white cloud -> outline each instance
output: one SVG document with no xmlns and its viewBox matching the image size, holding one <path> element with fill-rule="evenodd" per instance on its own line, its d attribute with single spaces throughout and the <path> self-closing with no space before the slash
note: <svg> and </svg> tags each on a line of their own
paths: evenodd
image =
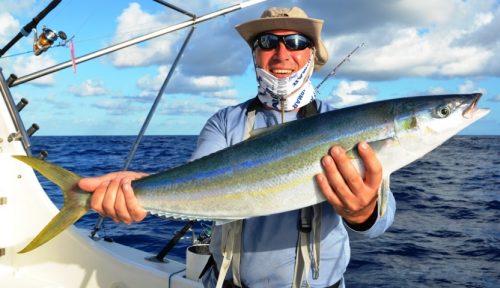
<svg viewBox="0 0 500 288">
<path fill-rule="evenodd" d="M 57 110 L 58 111 L 66 111 L 72 107 L 71 103 L 62 99 L 53 94 L 50 94 L 45 97 L 45 103 L 48 103 L 55 107 Z"/>
<path fill-rule="evenodd" d="M 172 101 L 167 102 L 163 109 L 162 109 L 160 113 L 166 115 L 171 115 L 180 116 L 184 114 L 197 115 L 203 114 L 204 115 L 211 115 L 217 111 L 223 108 L 230 106 L 236 105 L 239 103 L 238 99 L 215 99 L 214 101 L 202 102 L 195 99 L 190 100 Z"/>
<path fill-rule="evenodd" d="M 490 98 L 490 101 L 493 102 L 500 102 L 500 94 L 498 95 L 497 95 L 493 97 Z"/>
<path fill-rule="evenodd" d="M 103 81 L 99 81 L 91 80 L 90 79 L 85 81 L 79 85 L 73 85 L 68 88 L 68 91 L 78 96 L 86 97 L 87 96 L 96 96 L 105 95 L 109 93 L 109 89 L 105 87 Z"/>
<path fill-rule="evenodd" d="M 189 82 L 196 87 L 196 90 L 205 90 L 219 89 L 231 85 L 231 81 L 229 77 L 223 76 L 222 77 L 218 76 L 201 76 L 199 77 L 192 77 L 188 79 L 188 83 Z"/>
<path fill-rule="evenodd" d="M 207 93 L 212 97 L 214 98 L 227 99 L 236 99 L 238 95 L 238 90 L 234 89 L 226 89 L 228 90 L 224 90 L 216 91 L 211 93 Z"/>
<path fill-rule="evenodd" d="M 459 85 L 458 90 L 459 93 L 476 93 L 478 92 L 483 94 L 484 95 L 488 94 L 487 93 L 486 89 L 482 88 L 478 88 L 474 82 L 470 80 L 466 80 L 462 83 L 464 84 Z"/>
<path fill-rule="evenodd" d="M 103 101 L 98 101 L 94 104 L 91 105 L 94 106 L 94 107 L 107 110 L 111 110 L 124 109 L 128 107 L 126 101 L 122 101 L 106 100 L 101 100 Z"/>
<path fill-rule="evenodd" d="M 210 105 L 213 109 L 213 112 L 226 107 L 231 106 L 237 105 L 239 102 L 240 101 L 236 98 L 228 98 L 226 99 L 218 99 L 215 101 L 210 103 Z"/>
<path fill-rule="evenodd" d="M 453 43 L 460 34 L 455 31 L 451 31 L 446 35 L 438 31 L 421 34 L 417 28 L 404 28 L 391 31 L 387 29 L 375 29 L 376 33 L 353 36 L 338 37 L 329 43 L 334 47 L 345 47 L 352 43 L 352 48 L 365 40 L 367 45 L 352 57 L 352 62 L 342 68 L 341 72 L 353 77 L 368 79 L 396 79 L 404 77 L 463 76 L 480 74 L 486 65 L 494 56 L 493 51 L 477 46 L 454 46 Z M 388 33 L 392 36 L 384 43 L 370 45 L 371 40 L 375 42 L 381 40 L 376 38 L 378 33 Z M 336 51 L 332 54 L 342 54 Z"/>
<path fill-rule="evenodd" d="M 132 115 L 136 111 L 144 111 L 144 107 L 138 107 L 133 105 L 133 103 L 125 99 L 107 99 L 105 100 L 97 101 L 90 106 L 103 110 L 112 115 L 123 116 L 125 111 L 128 115 Z"/>
<path fill-rule="evenodd" d="M 441 87 L 432 87 L 428 89 L 428 94 L 433 95 L 440 95 L 447 94 L 448 92 L 445 88 Z"/>
<path fill-rule="evenodd" d="M 170 66 L 160 65 L 157 69 L 157 74 L 154 76 L 149 75 L 151 74 L 146 74 L 142 77 L 138 79 L 137 84 L 138 87 L 144 90 L 148 89 L 149 90 L 159 90 L 165 79 L 171 67 Z"/>
<path fill-rule="evenodd" d="M 213 106 L 206 103 L 202 103 L 194 101 L 179 101 L 175 102 L 171 101 L 166 104 L 164 109 L 162 109 L 161 114 L 173 115 L 178 116 L 185 114 L 211 114 L 218 110 Z"/>
<path fill-rule="evenodd" d="M 456 1 L 452 0 L 443 0 L 439 1 L 431 0 L 422 0 L 418 1 L 408 0 L 398 0 L 388 4 L 385 8 L 391 13 L 393 17 L 399 21 L 407 21 L 411 23 L 441 24 L 446 22 L 449 18 L 453 16 L 457 8 Z M 364 1 L 367 5 L 377 5 L 377 3 L 371 3 L 369 4 Z"/>
<path fill-rule="evenodd" d="M 175 33 L 171 33 L 156 39 L 151 40 L 139 45 L 135 45 L 119 51 L 113 54 L 112 59 L 113 66 L 121 67 L 126 67 L 147 66 L 147 65 L 164 63 L 172 55 L 172 47 L 178 37 Z M 167 26 L 165 17 L 161 14 L 153 15 L 143 11 L 138 3 L 131 3 L 122 13 L 117 19 L 118 23 L 115 33 L 114 42 L 117 43 L 127 40 Z"/>
<path fill-rule="evenodd" d="M 336 89 L 331 91 L 329 98 L 326 100 L 334 106 L 340 108 L 354 105 L 361 104 L 374 101 L 376 92 L 368 87 L 368 82 L 362 81 L 354 81 L 350 82 L 346 81 L 340 81 Z"/>
<path fill-rule="evenodd" d="M 133 113 L 138 111 L 142 113 L 144 112 L 146 108 L 136 104 L 136 103 L 132 102 L 128 99 L 124 98 L 115 98 L 111 99 L 107 98 L 102 100 L 97 101 L 90 106 L 106 111 L 108 114 L 123 117 L 125 112 L 127 116 L 132 117 Z"/>
<path fill-rule="evenodd" d="M 459 86 L 459 93 L 469 93 L 473 90 L 475 85 L 473 81 L 469 80 L 466 80 L 464 83 Z"/>
<path fill-rule="evenodd" d="M 493 21 L 494 17 L 494 15 L 490 12 L 486 12 L 488 13 L 480 13 L 476 15 L 474 22 L 474 30 L 476 30 L 489 24 Z"/>
<path fill-rule="evenodd" d="M 233 85 L 230 77 L 226 76 L 210 76 L 212 75 L 204 76 L 193 76 L 179 75 L 175 79 L 175 87 L 171 92 L 178 93 L 186 93 L 199 94 L 207 96 L 213 95 L 214 96 L 220 98 L 225 91 L 229 91 L 230 94 L 225 97 L 229 97 L 234 94 Z"/>
<path fill-rule="evenodd" d="M 11 62 L 12 70 L 16 72 L 14 73 L 19 76 L 23 76 L 43 69 L 49 67 L 53 66 L 57 63 L 52 57 L 47 54 L 43 54 L 39 56 L 30 55 L 32 56 L 18 56 Z M 53 74 L 50 74 L 34 80 L 28 82 L 31 84 L 45 86 L 53 86 L 56 82 Z"/>
<path fill-rule="evenodd" d="M 34 0 L 2 0 L 2 10 L 12 12 L 12 13 L 22 11 L 28 8 L 33 7 L 36 1 Z M 35 16 L 34 14 L 33 17 Z"/>
<path fill-rule="evenodd" d="M 18 22 L 12 15 L 8 13 L 3 12 L 1 13 L 0 14 L 0 43 L 7 43 L 11 39 L 19 32 L 20 28 L 19 20 Z"/>
<path fill-rule="evenodd" d="M 434 1 L 429 0 L 423 1 L 395 0 L 382 3 L 365 1 L 346 1 L 353 12 L 336 21 L 339 11 L 327 18 L 326 23 L 333 22 L 325 27 L 325 39 L 332 61 L 337 64 L 348 52 L 361 43 L 368 44 L 352 57 L 352 62 L 343 66 L 339 73 L 352 79 L 375 80 L 386 80 L 410 77 L 475 76 L 487 72 L 500 74 L 500 56 L 496 52 L 500 47 L 500 39 L 496 28 L 500 23 L 500 8 L 491 1 L 462 1 L 456 0 Z M 340 21 L 345 20 L 359 28 L 354 30 Z M 373 13 L 375 17 L 363 17 Z M 363 8 L 359 12 L 355 6 Z M 471 37 L 478 39 L 472 42 Z M 335 64 L 329 63 L 330 68 Z M 335 23 L 341 27 L 335 27 Z"/>
<path fill-rule="evenodd" d="M 180 62 L 179 65 L 186 74 L 203 76 L 207 74 L 218 76 L 241 74 L 250 62 L 251 58 L 250 50 L 234 29 L 233 19 L 239 19 L 236 12 L 223 17 L 215 18 L 205 22 L 201 25 L 197 26 Z M 172 63 L 187 35 L 188 27 L 184 29 L 167 34 L 140 44 L 135 45 L 116 52 L 111 55 L 111 63 L 117 67 L 135 67 L 153 65 L 165 65 L 165 63 Z M 157 9 L 155 13 L 150 13 L 138 3 L 131 3 L 117 19 L 117 27 L 112 42 L 115 44 L 168 26 L 186 21 L 186 16 L 170 9 Z M 181 7 L 199 16 L 233 4 L 232 0 L 205 1 L 190 0 L 182 2 Z M 200 47 L 195 49 L 191 47 Z"/>
<path fill-rule="evenodd" d="M 171 79 L 167 89 L 169 93 L 182 93 L 201 94 L 207 96 L 211 96 L 219 98 L 224 97 L 232 97 L 236 95 L 236 93 L 232 86 L 231 78 L 227 76 L 214 76 L 210 75 L 204 76 L 187 76 L 182 74 L 182 71 L 176 71 Z M 140 78 L 137 82 L 137 86 L 141 91 L 139 95 L 149 97 L 157 94 L 169 71 L 170 67 L 162 65 L 157 68 L 157 74 L 154 76 L 147 74 Z M 227 95 L 222 95 L 227 92 Z"/>
</svg>

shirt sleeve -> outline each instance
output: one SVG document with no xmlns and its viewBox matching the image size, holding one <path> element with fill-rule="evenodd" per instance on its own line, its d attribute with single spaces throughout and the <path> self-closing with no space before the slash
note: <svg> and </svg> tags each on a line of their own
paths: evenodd
<svg viewBox="0 0 500 288">
<path fill-rule="evenodd" d="M 387 207 L 385 212 L 383 216 L 377 215 L 377 218 L 374 224 L 368 229 L 363 231 L 359 231 L 355 230 L 348 225 L 344 223 L 344 225 L 348 233 L 350 240 L 355 240 L 353 241 L 360 240 L 370 238 L 374 238 L 379 236 L 385 232 L 393 223 L 396 209 L 396 205 L 395 198 L 390 190 L 388 193 Z"/>
<path fill-rule="evenodd" d="M 224 119 L 224 113 L 221 111 L 215 114 L 208 120 L 203 128 L 200 133 L 197 143 L 197 147 L 193 153 L 191 157 L 191 161 L 208 155 L 228 147 L 228 144 L 226 136 L 226 127 Z"/>
</svg>

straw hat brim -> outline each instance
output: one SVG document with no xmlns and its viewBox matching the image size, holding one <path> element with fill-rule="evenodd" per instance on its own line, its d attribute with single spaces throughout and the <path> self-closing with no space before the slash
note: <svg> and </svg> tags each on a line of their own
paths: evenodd
<svg viewBox="0 0 500 288">
<path fill-rule="evenodd" d="M 253 49 L 254 39 L 260 34 L 267 31 L 276 30 L 290 30 L 299 32 L 309 37 L 314 42 L 315 50 L 315 70 L 317 70 L 327 62 L 328 58 L 328 53 L 324 44 L 322 41 L 320 36 L 323 24 L 323 20 L 310 18 L 275 17 L 270 17 L 268 18 L 262 18 L 250 21 L 236 26 L 236 29 L 249 45 L 251 49 Z"/>
</svg>

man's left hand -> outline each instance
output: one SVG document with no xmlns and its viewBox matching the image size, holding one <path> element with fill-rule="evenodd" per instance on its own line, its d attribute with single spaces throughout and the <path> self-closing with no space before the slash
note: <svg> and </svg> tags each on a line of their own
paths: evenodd
<svg viewBox="0 0 500 288">
<path fill-rule="evenodd" d="M 317 174 L 316 179 L 320 189 L 326 198 L 334 207 L 337 213 L 349 224 L 358 225 L 362 224 L 370 218 L 377 206 L 377 202 L 378 190 L 382 180 L 382 166 L 375 153 L 367 143 L 362 142 L 357 145 L 359 155 L 364 165 L 365 170 L 364 177 L 360 175 L 343 149 L 339 146 L 335 146 L 330 149 L 330 153 L 322 158 L 322 164 L 324 168 L 324 174 Z"/>
</svg>

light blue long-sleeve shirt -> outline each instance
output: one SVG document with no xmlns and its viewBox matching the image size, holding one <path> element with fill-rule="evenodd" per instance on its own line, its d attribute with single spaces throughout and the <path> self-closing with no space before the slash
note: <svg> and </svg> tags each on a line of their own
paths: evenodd
<svg viewBox="0 0 500 288">
<path fill-rule="evenodd" d="M 296 210 L 278 214 L 247 219 L 243 223 L 241 258 L 240 266 L 242 283 L 248 287 L 291 287 L 292 283 L 298 237 L 298 227 L 300 210 Z M 392 224 L 395 212 L 395 201 L 393 195 L 389 191 L 389 198 L 386 212 L 383 217 L 379 217 L 370 229 L 363 231 L 356 231 L 346 225 L 328 202 L 322 203 L 320 272 L 318 279 L 311 279 L 312 272 L 309 273 L 309 284 L 313 287 L 326 287 L 332 285 L 342 278 L 350 259 L 350 252 L 349 239 L 354 240 L 372 238 L 382 234 Z M 253 99 L 238 105 L 226 108 L 219 111 L 209 119 L 199 135 L 197 148 L 191 158 L 196 159 L 233 145 L 242 141 L 245 128 L 247 108 Z M 281 113 L 274 110 L 256 110 L 254 129 L 273 126 L 281 122 Z M 222 264 L 221 243 L 221 226 L 215 226 L 212 235 L 210 249 L 218 266 Z M 215 287 L 217 280 L 213 272 L 204 275 L 203 282 L 206 287 Z M 316 101 L 319 114 L 335 109 L 320 101 Z M 288 112 L 285 115 L 285 122 L 298 119 L 298 113 Z M 228 272 L 227 279 L 231 277 Z"/>
</svg>

